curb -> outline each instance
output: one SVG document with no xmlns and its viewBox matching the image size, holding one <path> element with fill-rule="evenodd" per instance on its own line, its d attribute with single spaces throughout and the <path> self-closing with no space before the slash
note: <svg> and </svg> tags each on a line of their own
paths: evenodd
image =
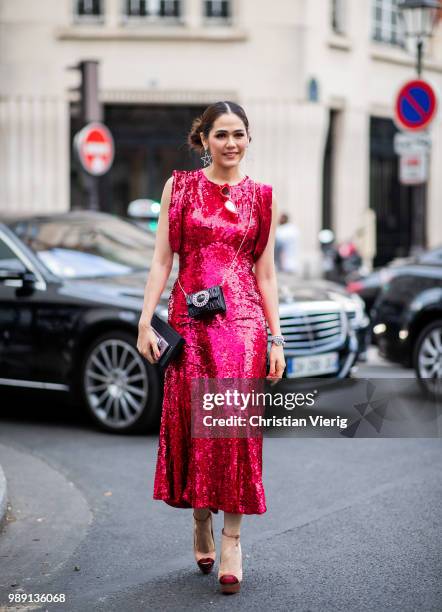
<svg viewBox="0 0 442 612">
<path fill-rule="evenodd" d="M 0 464 L 0 531 L 3 526 L 6 515 L 7 507 L 7 482 L 2 468 Z"/>
</svg>

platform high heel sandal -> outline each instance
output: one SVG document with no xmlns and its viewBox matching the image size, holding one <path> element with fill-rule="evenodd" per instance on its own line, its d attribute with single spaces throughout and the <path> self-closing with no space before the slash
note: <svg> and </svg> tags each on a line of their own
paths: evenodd
<svg viewBox="0 0 442 612">
<path fill-rule="evenodd" d="M 241 560 L 240 569 L 235 576 L 234 574 L 221 573 L 221 558 L 220 561 L 220 568 L 218 573 L 218 577 L 221 587 L 221 592 L 226 594 L 231 593 L 237 593 L 240 589 L 240 584 L 242 580 L 242 554 L 240 540 L 239 542 L 240 535 L 232 535 L 225 533 L 224 528 L 222 530 L 222 535 L 226 537 L 235 538 L 236 542 L 235 546 L 239 551 L 240 556 Z"/>
<path fill-rule="evenodd" d="M 203 522 L 207 521 L 210 516 L 210 524 L 213 547 L 211 551 L 205 553 L 201 553 L 197 550 L 196 545 L 196 527 L 198 523 L 194 522 L 194 553 L 197 564 L 201 571 L 205 574 L 211 573 L 216 557 L 216 552 L 213 531 L 212 514 L 210 510 L 208 516 L 204 519 L 198 519 L 195 515 L 195 513 L 193 513 L 194 520 Z"/>
</svg>

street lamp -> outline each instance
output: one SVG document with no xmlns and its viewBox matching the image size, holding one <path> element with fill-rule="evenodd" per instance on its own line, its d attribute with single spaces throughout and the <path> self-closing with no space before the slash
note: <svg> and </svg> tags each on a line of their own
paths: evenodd
<svg viewBox="0 0 442 612">
<path fill-rule="evenodd" d="M 417 74 L 419 78 L 422 73 L 422 64 L 424 40 L 431 37 L 435 26 L 438 20 L 442 8 L 442 4 L 437 0 L 404 0 L 398 5 L 399 15 L 403 24 L 404 32 L 406 37 L 416 38 L 417 56 Z"/>
</svg>

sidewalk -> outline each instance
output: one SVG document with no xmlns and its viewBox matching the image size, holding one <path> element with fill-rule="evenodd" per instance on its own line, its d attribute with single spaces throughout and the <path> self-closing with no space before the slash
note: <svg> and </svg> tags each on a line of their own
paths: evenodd
<svg viewBox="0 0 442 612">
<path fill-rule="evenodd" d="M 7 484 L 5 476 L 2 468 L 0 464 L 0 529 L 2 528 L 4 519 L 6 514 L 7 506 Z"/>
</svg>

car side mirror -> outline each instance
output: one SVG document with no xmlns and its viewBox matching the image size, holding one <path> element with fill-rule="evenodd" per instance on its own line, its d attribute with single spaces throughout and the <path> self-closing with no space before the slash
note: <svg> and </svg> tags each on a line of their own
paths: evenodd
<svg viewBox="0 0 442 612">
<path fill-rule="evenodd" d="M 23 276 L 25 275 L 27 271 L 25 270 L 17 270 L 5 268 L 0 268 L 0 282 L 8 280 L 23 280 Z"/>
<path fill-rule="evenodd" d="M 16 289 L 16 293 L 17 297 L 25 297 L 30 295 L 34 292 L 35 288 L 35 284 L 38 279 L 32 271 L 26 270 L 19 275 L 22 281 L 22 286 Z"/>
<path fill-rule="evenodd" d="M 32 271 L 27 270 L 21 274 L 21 278 L 23 282 L 23 286 L 26 287 L 32 286 L 32 288 L 37 281 L 38 280 L 36 276 Z"/>
<path fill-rule="evenodd" d="M 17 295 L 27 295 L 33 292 L 35 284 L 38 280 L 36 276 L 32 271 L 28 270 L 15 270 L 0 268 L 0 283 L 10 280 L 15 281 L 21 281 L 21 287 L 17 287 Z"/>
</svg>

